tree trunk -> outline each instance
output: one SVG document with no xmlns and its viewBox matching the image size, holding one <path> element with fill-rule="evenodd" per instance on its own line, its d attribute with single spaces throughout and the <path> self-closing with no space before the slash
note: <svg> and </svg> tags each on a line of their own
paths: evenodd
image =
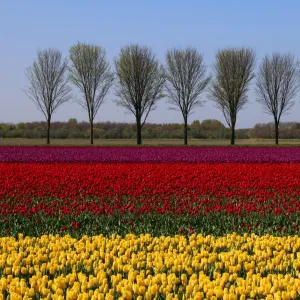
<svg viewBox="0 0 300 300">
<path fill-rule="evenodd" d="M 231 128 L 231 145 L 234 145 L 235 143 L 235 125 L 232 125 Z"/>
<path fill-rule="evenodd" d="M 279 122 L 275 120 L 275 144 L 278 145 L 279 143 Z"/>
<path fill-rule="evenodd" d="M 138 116 L 136 119 L 137 133 L 137 145 L 141 145 L 142 143 L 142 135 L 141 131 L 142 127 L 141 124 L 141 120 Z"/>
<path fill-rule="evenodd" d="M 51 119 L 49 118 L 48 117 L 47 124 L 47 144 L 50 144 L 50 123 Z"/>
<path fill-rule="evenodd" d="M 90 124 L 90 144 L 93 145 L 93 121 L 91 121 Z"/>
<path fill-rule="evenodd" d="M 188 130 L 187 119 L 185 116 L 184 121 L 184 145 L 187 145 L 188 141 Z"/>
</svg>

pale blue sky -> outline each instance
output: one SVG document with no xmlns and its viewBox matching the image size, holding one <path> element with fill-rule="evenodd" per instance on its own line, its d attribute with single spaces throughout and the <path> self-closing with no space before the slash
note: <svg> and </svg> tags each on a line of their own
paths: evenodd
<svg viewBox="0 0 300 300">
<path fill-rule="evenodd" d="M 121 46 L 132 43 L 150 46 L 162 63 L 167 49 L 174 47 L 194 46 L 202 53 L 210 73 L 216 50 L 224 47 L 239 46 L 250 46 L 257 52 L 257 68 L 264 54 L 270 54 L 274 51 L 290 52 L 300 59 L 300 1 L 256 0 L 249 1 L 235 0 L 220 1 L 215 0 L 203 1 L 189 0 L 183 1 L 159 0 L 96 1 L 54 0 L 48 1 L 18 0 L 0 0 L 0 122 L 14 122 L 43 120 L 43 116 L 21 90 L 28 84 L 23 70 L 35 60 L 36 50 L 51 47 L 59 48 L 67 57 L 70 46 L 79 41 L 103 46 L 107 52 L 107 56 L 113 67 L 113 60 L 118 54 Z M 252 127 L 255 123 L 272 121 L 272 117 L 263 113 L 260 105 L 256 103 L 252 85 L 249 97 L 250 102 L 238 116 L 237 128 Z M 124 113 L 124 109 L 118 107 L 111 101 L 115 97 L 113 91 L 107 98 L 105 103 L 100 109 L 95 121 L 135 122 L 133 116 Z M 169 106 L 163 98 L 156 109 L 148 118 L 148 122 L 167 123 L 183 121 L 180 112 L 168 110 Z M 71 102 L 60 107 L 53 117 L 53 121 L 66 121 L 73 116 L 80 121 L 88 120 L 86 112 L 76 103 Z M 189 123 L 196 119 L 201 121 L 210 118 L 218 119 L 226 124 L 223 116 L 209 100 L 201 107 L 190 117 Z M 282 121 L 300 121 L 300 92 L 296 99 L 297 103 L 289 115 L 282 118 Z M 79 96 L 75 89 L 73 89 L 74 96 Z M 207 99 L 205 93 L 202 98 Z"/>
</svg>

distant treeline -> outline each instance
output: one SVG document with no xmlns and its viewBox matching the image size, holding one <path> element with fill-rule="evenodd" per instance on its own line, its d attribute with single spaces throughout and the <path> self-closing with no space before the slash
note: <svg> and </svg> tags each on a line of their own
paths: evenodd
<svg viewBox="0 0 300 300">
<path fill-rule="evenodd" d="M 2 137 L 15 137 L 45 138 L 48 145 L 51 138 L 89 138 L 92 146 L 94 138 L 121 139 L 137 138 L 137 145 L 142 145 L 142 137 L 150 139 L 165 138 L 175 139 L 184 138 L 184 144 L 188 145 L 188 138 L 217 139 L 230 139 L 230 144 L 234 146 L 236 138 L 275 138 L 275 144 L 278 145 L 279 133 L 281 138 L 298 138 L 297 125 L 280 126 L 281 116 L 288 112 L 296 102 L 295 98 L 300 90 L 300 74 L 299 61 L 290 53 L 275 53 L 263 57 L 257 73 L 255 73 L 255 50 L 246 47 L 221 49 L 216 53 L 212 75 L 208 75 L 207 68 L 202 55 L 196 48 L 190 47 L 183 49 L 175 48 L 167 50 L 164 63 L 159 62 L 151 48 L 132 43 L 122 47 L 112 70 L 106 56 L 106 50 L 100 46 L 78 42 L 69 49 L 69 64 L 67 58 L 63 59 L 62 52 L 54 48 L 37 51 L 37 59 L 24 71 L 29 83 L 24 91 L 27 96 L 44 115 L 46 123 L 34 123 L 33 128 L 29 124 L 3 125 Z M 274 124 L 258 125 L 251 129 L 236 129 L 238 112 L 247 104 L 250 84 L 256 77 L 256 99 L 267 113 L 273 116 Z M 122 107 L 134 117 L 135 124 L 95 123 L 96 116 L 110 89 L 114 90 L 116 97 L 113 102 L 118 106 Z M 52 115 L 60 106 L 74 98 L 71 94 L 72 89 L 69 83 L 82 95 L 75 101 L 87 111 L 89 124 L 72 120 L 67 123 L 52 123 Z M 201 95 L 206 91 L 208 92 L 208 97 L 222 113 L 230 130 L 218 121 L 206 120 L 201 123 L 196 121 L 189 125 L 189 116 L 204 103 Z M 158 102 L 165 98 L 171 108 L 181 112 L 183 124 L 149 124 L 144 126 L 150 113 L 156 109 Z"/>
<path fill-rule="evenodd" d="M 0 138 L 29 138 L 34 139 L 45 138 L 47 134 L 47 122 L 30 122 L 16 124 L 0 123 Z M 230 129 L 225 127 L 219 120 L 209 119 L 201 122 L 197 120 L 188 126 L 188 137 L 195 139 L 229 139 L 231 134 Z M 130 123 L 100 122 L 94 124 L 94 137 L 97 139 L 136 139 L 136 123 Z M 51 138 L 56 139 L 88 139 L 90 136 L 90 124 L 87 122 L 79 122 L 72 117 L 68 122 L 53 122 L 51 125 Z M 153 124 L 149 123 L 144 125 L 142 132 L 144 138 L 149 139 L 158 139 L 162 138 L 169 139 L 181 139 L 183 134 L 184 125 L 176 123 L 172 124 Z M 256 124 L 253 128 L 236 130 L 236 139 L 258 138 L 273 139 L 275 135 L 274 130 L 274 123 L 267 123 L 265 124 Z M 287 122 L 285 123 L 280 123 L 279 129 L 281 138 L 286 139 L 300 139 L 300 123 L 296 122 Z"/>
</svg>

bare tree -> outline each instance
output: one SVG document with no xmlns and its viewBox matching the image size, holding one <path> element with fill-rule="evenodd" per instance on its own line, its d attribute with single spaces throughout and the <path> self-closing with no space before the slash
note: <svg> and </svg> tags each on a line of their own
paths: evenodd
<svg viewBox="0 0 300 300">
<path fill-rule="evenodd" d="M 50 144 L 50 128 L 52 113 L 62 104 L 66 102 L 70 99 L 70 88 L 67 84 L 67 80 L 65 77 L 65 72 L 67 68 L 67 60 L 62 60 L 62 55 L 60 51 L 55 49 L 48 49 L 37 52 L 37 60 L 33 62 L 33 65 L 27 68 L 25 72 L 30 84 L 24 91 L 27 96 L 35 103 L 37 107 L 45 116 L 47 123 L 47 144 Z"/>
<path fill-rule="evenodd" d="M 293 55 L 287 54 L 273 53 L 271 57 L 265 56 L 259 69 L 256 87 L 257 102 L 263 105 L 266 113 L 273 115 L 275 124 L 275 143 L 278 144 L 279 132 L 279 124 L 281 116 L 289 111 L 295 103 L 293 99 L 296 95 L 299 89 L 299 70 L 297 64 Z"/>
<path fill-rule="evenodd" d="M 138 145 L 142 144 L 142 139 L 141 130 L 150 112 L 156 109 L 157 101 L 163 97 L 163 90 L 165 81 L 163 69 L 150 49 L 146 47 L 141 47 L 138 45 L 131 45 L 122 48 L 118 59 L 115 60 L 116 73 L 118 78 L 117 82 L 116 93 L 119 98 L 120 99 L 116 100 L 117 105 L 122 106 L 134 115 L 136 119 L 137 137 L 137 143 Z"/>
<path fill-rule="evenodd" d="M 216 61 L 214 65 L 214 70 L 215 76 L 210 89 L 211 99 L 216 103 L 216 107 L 220 109 L 223 113 L 226 121 L 231 130 L 231 145 L 234 145 L 235 141 L 235 129 L 237 114 L 244 106 L 248 100 L 247 94 L 250 82 L 255 77 L 253 72 L 255 61 L 255 54 L 253 50 L 245 48 L 235 48 L 231 49 L 219 50 L 216 55 Z"/>
<path fill-rule="evenodd" d="M 71 67 L 69 69 L 69 77 L 72 83 L 81 91 L 84 96 L 84 99 L 79 99 L 78 102 L 83 108 L 87 110 L 90 124 L 90 143 L 93 144 L 93 135 L 94 137 L 93 126 L 95 117 L 100 107 L 103 103 L 104 99 L 113 83 L 114 77 L 113 73 L 110 70 L 109 64 L 106 59 L 106 51 L 101 47 L 82 43 L 78 43 L 70 48 L 70 59 L 72 63 Z"/>
<path fill-rule="evenodd" d="M 192 48 L 187 48 L 184 50 L 175 49 L 167 51 L 166 58 L 166 88 L 169 100 L 169 103 L 176 107 L 172 109 L 181 111 L 184 121 L 184 144 L 187 145 L 188 131 L 188 117 L 197 106 L 201 106 L 202 102 L 199 97 L 202 92 L 204 91 L 210 80 L 210 77 L 205 77 L 206 67 L 204 64 L 202 55 L 198 53 L 196 49 Z"/>
</svg>

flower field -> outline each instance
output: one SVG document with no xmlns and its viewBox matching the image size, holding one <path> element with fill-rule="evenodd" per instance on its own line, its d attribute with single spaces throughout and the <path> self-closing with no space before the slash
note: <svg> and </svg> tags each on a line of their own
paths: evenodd
<svg viewBox="0 0 300 300">
<path fill-rule="evenodd" d="M 300 163 L 300 147 L 280 147 L 276 148 L 268 147 L 226 147 L 222 146 L 214 147 L 182 147 L 178 146 L 166 147 L 153 146 L 137 147 L 77 147 L 64 147 L 24 146 L 17 147 L 9 146 L 4 146 L 0 148 L 0 162 L 15 162 L 60 163 L 64 162 L 83 163 L 170 163 L 183 163 L 198 163 L 202 162 L 207 163 L 224 163 L 228 162 L 251 163 Z"/>
<path fill-rule="evenodd" d="M 300 299 L 300 152 L 300 148 L 224 147 L 10 147 L 1 147 L 0 152 L 0 268 L 0 298 L 19 299 Z"/>
</svg>

